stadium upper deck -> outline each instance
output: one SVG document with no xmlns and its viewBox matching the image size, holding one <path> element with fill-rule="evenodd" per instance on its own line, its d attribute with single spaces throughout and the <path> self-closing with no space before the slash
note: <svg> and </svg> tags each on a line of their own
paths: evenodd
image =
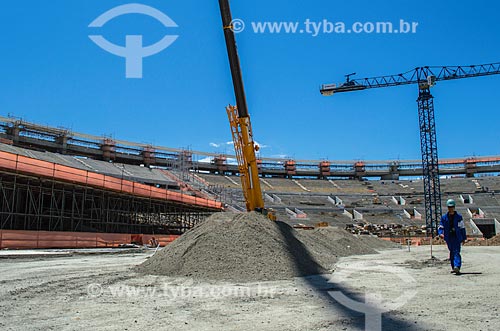
<svg viewBox="0 0 500 331">
<path fill-rule="evenodd" d="M 233 160 L 235 156 L 154 146 L 72 132 L 68 130 L 43 126 L 11 118 L 0 117 L 0 143 L 42 151 L 47 151 L 70 155 L 82 156 L 97 160 L 112 161 L 125 164 L 136 165 L 171 167 L 178 166 L 216 174 L 223 174 L 234 175 L 238 173 L 237 165 L 227 160 Z M 336 161 L 314 160 L 299 160 L 268 158 L 260 158 L 259 163 L 259 170 L 263 177 L 312 178 L 367 178 L 398 179 L 402 177 L 414 177 L 422 175 L 422 169 L 420 160 L 380 161 Z M 440 161 L 440 174 L 445 175 L 463 175 L 473 178 L 475 174 L 490 173 L 500 173 L 500 156 L 460 159 L 444 159 Z M 200 159 L 209 160 L 209 162 L 195 161 Z"/>
</svg>

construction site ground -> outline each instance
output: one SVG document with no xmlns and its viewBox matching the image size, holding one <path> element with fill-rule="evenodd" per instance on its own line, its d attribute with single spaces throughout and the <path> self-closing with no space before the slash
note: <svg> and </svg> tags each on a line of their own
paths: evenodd
<svg viewBox="0 0 500 331">
<path fill-rule="evenodd" d="M 447 249 L 443 246 L 434 246 L 435 261 L 429 261 L 430 246 L 387 250 L 378 254 L 341 257 L 331 274 L 255 283 L 225 283 L 193 280 L 189 278 L 146 275 L 136 273 L 133 268 L 152 255 L 152 251 L 125 251 L 115 254 L 78 254 L 47 251 L 43 255 L 23 254 L 19 251 L 3 252 L 0 261 L 0 329 L 5 330 L 142 330 L 146 329 L 199 330 L 365 330 L 365 315 L 346 308 L 335 300 L 331 294 L 340 292 L 357 301 L 364 301 L 364 295 L 380 293 L 383 306 L 388 302 L 394 302 L 393 311 L 382 314 L 382 330 L 499 330 L 500 322 L 497 289 L 500 270 L 500 247 L 464 247 L 463 252 L 463 276 L 450 275 L 447 261 Z"/>
</svg>

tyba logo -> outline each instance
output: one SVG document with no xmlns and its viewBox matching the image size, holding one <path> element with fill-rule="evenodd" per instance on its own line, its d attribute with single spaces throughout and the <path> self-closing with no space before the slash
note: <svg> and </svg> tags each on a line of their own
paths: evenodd
<svg viewBox="0 0 500 331">
<path fill-rule="evenodd" d="M 125 46 L 116 45 L 108 41 L 101 35 L 89 35 L 90 39 L 101 48 L 110 53 L 125 58 L 126 64 L 126 78 L 142 78 L 142 66 L 143 58 L 156 54 L 173 44 L 179 35 L 166 35 L 159 41 L 154 44 L 147 46 L 143 46 L 142 39 L 143 35 L 126 35 Z M 125 4 L 113 8 L 102 14 L 88 25 L 92 28 L 102 27 L 109 21 L 117 17 L 127 14 L 142 14 L 154 18 L 168 28 L 173 27 L 178 27 L 174 21 L 162 12 L 152 7 L 141 4 Z"/>
</svg>

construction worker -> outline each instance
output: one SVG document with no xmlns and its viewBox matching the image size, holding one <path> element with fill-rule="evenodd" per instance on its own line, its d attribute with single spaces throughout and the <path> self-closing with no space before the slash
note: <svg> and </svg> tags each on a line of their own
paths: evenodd
<svg viewBox="0 0 500 331">
<path fill-rule="evenodd" d="M 155 248 L 157 247 L 159 243 L 156 239 L 155 237 L 152 237 L 149 242 L 149 244 L 151 248 Z"/>
<path fill-rule="evenodd" d="M 438 235 L 446 241 L 450 253 L 449 257 L 452 270 L 452 273 L 459 275 L 462 262 L 460 252 L 461 246 L 467 239 L 466 235 L 465 224 L 461 215 L 455 211 L 456 202 L 452 199 L 448 199 L 446 203 L 449 212 L 442 216 L 438 230 Z"/>
</svg>

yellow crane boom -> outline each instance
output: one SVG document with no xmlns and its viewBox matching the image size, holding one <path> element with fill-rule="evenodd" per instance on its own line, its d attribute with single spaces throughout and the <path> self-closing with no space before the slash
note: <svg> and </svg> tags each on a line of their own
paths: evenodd
<svg viewBox="0 0 500 331">
<path fill-rule="evenodd" d="M 257 161 L 255 151 L 257 147 L 253 140 L 251 124 L 249 116 L 240 118 L 236 107 L 229 105 L 226 109 L 229 121 L 237 159 L 239 168 L 244 197 L 245 197 L 247 211 L 251 211 L 256 210 L 261 212 L 264 208 L 264 202 L 260 185 Z"/>
<path fill-rule="evenodd" d="M 247 211 L 257 211 L 267 215 L 269 219 L 274 220 L 277 219 L 273 211 L 265 209 L 259 178 L 257 161 L 255 153 L 257 147 L 253 139 L 250 118 L 248 111 L 241 70 L 232 23 L 232 17 L 229 4 L 229 0 L 219 0 L 221 14 L 226 44 L 232 77 L 237 106 L 228 106 L 226 109 L 229 121 L 240 173 L 243 192 L 245 198 Z"/>
</svg>

